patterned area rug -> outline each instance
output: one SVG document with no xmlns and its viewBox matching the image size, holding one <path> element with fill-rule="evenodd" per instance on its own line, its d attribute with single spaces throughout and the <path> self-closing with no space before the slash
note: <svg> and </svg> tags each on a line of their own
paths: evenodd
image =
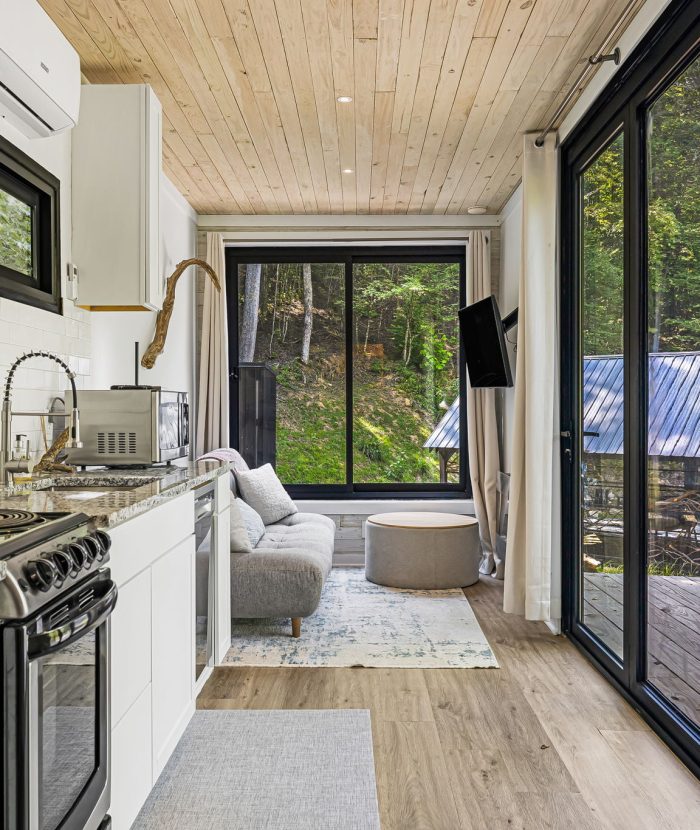
<svg viewBox="0 0 700 830">
<path fill-rule="evenodd" d="M 290 620 L 235 620 L 232 630 L 233 643 L 224 660 L 226 664 L 275 667 L 284 666 L 432 668 L 498 668 L 498 663 L 462 590 L 419 591 L 382 587 L 367 581 L 362 568 L 336 568 L 331 573 L 324 589 L 320 605 L 315 614 L 303 620 L 301 639 L 292 638 Z"/>
</svg>

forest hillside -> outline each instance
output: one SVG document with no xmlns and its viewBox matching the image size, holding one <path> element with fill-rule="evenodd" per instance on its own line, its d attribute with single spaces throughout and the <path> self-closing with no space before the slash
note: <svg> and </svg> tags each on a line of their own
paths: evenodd
<svg viewBox="0 0 700 830">
<path fill-rule="evenodd" d="M 284 483 L 342 484 L 346 481 L 345 417 L 353 417 L 353 481 L 373 483 L 419 483 L 440 481 L 437 455 L 422 445 L 458 392 L 458 338 L 459 266 L 450 264 L 363 264 L 354 266 L 352 300 L 352 368 L 353 396 L 352 415 L 348 410 L 346 398 L 347 369 L 344 264 L 331 263 L 246 265 L 239 269 L 239 349 L 242 362 L 266 363 L 277 377 L 277 469 Z"/>
</svg>

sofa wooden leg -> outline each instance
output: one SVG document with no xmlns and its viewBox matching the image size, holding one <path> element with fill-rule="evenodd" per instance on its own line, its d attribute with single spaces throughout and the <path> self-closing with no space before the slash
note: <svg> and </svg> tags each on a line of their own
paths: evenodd
<svg viewBox="0 0 700 830">
<path fill-rule="evenodd" d="M 301 635 L 301 622 L 302 618 L 298 617 L 291 619 L 292 625 L 292 634 L 294 638 L 299 638 Z"/>
</svg>

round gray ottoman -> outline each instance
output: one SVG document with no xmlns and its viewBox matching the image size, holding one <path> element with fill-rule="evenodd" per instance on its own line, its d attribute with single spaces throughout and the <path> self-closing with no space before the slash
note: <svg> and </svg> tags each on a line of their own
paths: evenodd
<svg viewBox="0 0 700 830">
<path fill-rule="evenodd" d="M 481 553 L 478 523 L 474 517 L 443 513 L 415 512 L 375 514 L 367 519 L 365 538 L 365 574 L 369 581 L 390 587 L 420 589 L 444 589 L 468 586 L 478 581 Z"/>
</svg>

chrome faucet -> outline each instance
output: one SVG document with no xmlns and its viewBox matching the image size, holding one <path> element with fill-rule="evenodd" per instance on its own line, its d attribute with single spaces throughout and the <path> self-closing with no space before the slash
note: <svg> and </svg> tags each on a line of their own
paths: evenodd
<svg viewBox="0 0 700 830">
<path fill-rule="evenodd" d="M 73 403 L 70 420 L 70 435 L 67 447 L 78 448 L 83 447 L 80 438 L 78 400 L 75 382 L 75 375 L 64 361 L 52 353 L 41 351 L 32 351 L 22 355 L 13 363 L 8 372 L 5 384 L 1 415 L 0 432 L 0 488 L 7 483 L 7 475 L 10 458 L 12 408 L 11 407 L 11 393 L 14 375 L 19 365 L 30 358 L 43 357 L 54 361 L 64 370 L 71 384 Z"/>
</svg>

